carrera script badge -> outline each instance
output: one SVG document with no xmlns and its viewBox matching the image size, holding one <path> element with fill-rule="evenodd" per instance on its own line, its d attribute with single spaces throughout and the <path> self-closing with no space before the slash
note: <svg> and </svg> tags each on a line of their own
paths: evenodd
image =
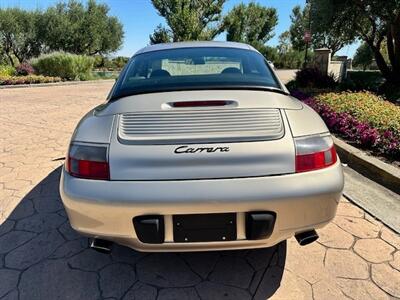
<svg viewBox="0 0 400 300">
<path fill-rule="evenodd" d="M 227 147 L 198 147 L 194 148 L 187 146 L 178 146 L 174 151 L 174 153 L 178 154 L 189 153 L 200 153 L 204 152 L 208 153 L 221 152 L 229 152 L 231 148 Z"/>
</svg>

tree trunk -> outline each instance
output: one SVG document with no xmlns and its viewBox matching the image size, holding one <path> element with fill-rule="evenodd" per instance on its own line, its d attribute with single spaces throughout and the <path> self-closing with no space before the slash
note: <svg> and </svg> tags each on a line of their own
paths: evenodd
<svg viewBox="0 0 400 300">
<path fill-rule="evenodd" d="M 17 51 L 13 51 L 14 56 L 16 57 L 20 65 L 22 63 L 24 59 L 22 55 L 21 57 Z"/>
<path fill-rule="evenodd" d="M 387 34 L 387 44 L 388 56 L 391 63 L 393 69 L 397 69 L 398 68 L 395 56 L 395 51 L 393 41 L 393 33 L 392 35 L 393 30 L 390 28 L 389 27 Z"/>
<path fill-rule="evenodd" d="M 15 67 L 15 65 L 12 57 L 9 52 L 5 52 L 6 55 L 9 60 L 11 65 L 14 67 Z"/>
<path fill-rule="evenodd" d="M 397 73 L 400 73 L 400 14 L 399 12 L 394 22 L 391 27 L 391 34 L 394 41 L 394 64 L 392 61 L 392 65 Z"/>
<path fill-rule="evenodd" d="M 395 75 L 400 75 L 395 73 L 395 71 L 390 69 L 387 64 L 381 52 L 380 51 L 380 43 L 376 46 L 377 45 L 373 45 L 369 44 L 374 54 L 376 63 L 384 78 L 388 81 L 394 83 L 399 82 L 400 78 L 400 77 Z"/>
</svg>

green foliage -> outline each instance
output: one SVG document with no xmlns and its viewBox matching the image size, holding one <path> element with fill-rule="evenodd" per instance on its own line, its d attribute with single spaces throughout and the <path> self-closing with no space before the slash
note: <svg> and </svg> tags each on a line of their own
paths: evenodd
<svg viewBox="0 0 400 300">
<path fill-rule="evenodd" d="M 120 70 L 128 63 L 129 59 L 128 57 L 119 56 L 112 59 L 112 62 L 115 67 L 115 69 Z"/>
<path fill-rule="evenodd" d="M 61 77 L 51 77 L 39 75 L 28 75 L 26 76 L 0 76 L 0 85 L 12 85 L 27 84 L 48 83 L 58 82 L 61 81 Z"/>
<path fill-rule="evenodd" d="M 51 51 L 64 51 L 79 54 L 91 55 L 98 54 L 107 54 L 116 51 L 121 47 L 123 38 L 123 32 L 121 24 L 116 17 L 109 16 L 109 9 L 107 5 L 103 4 L 97 4 L 95 0 L 91 0 L 85 5 L 75 0 L 70 0 L 68 3 L 61 2 L 49 8 L 45 11 L 28 11 L 18 8 L 10 8 L 0 9 L 0 62 L 6 58 L 9 63 L 14 66 L 17 62 L 22 63 L 43 53 Z"/>
<path fill-rule="evenodd" d="M 0 9 L 0 49 L 2 52 L 2 56 L 6 56 L 9 63 L 13 66 L 15 66 L 15 59 L 20 63 L 21 63 L 35 56 L 39 55 L 42 50 L 42 40 L 38 29 L 41 27 L 40 20 L 40 12 L 34 11 L 26 11 L 19 8 L 6 8 L 4 9 Z"/>
<path fill-rule="evenodd" d="M 112 59 L 109 58 L 101 55 L 97 55 L 95 56 L 94 57 L 94 68 L 99 69 L 116 70 L 120 70 L 125 66 L 129 59 L 128 57 L 119 56 Z"/>
<path fill-rule="evenodd" d="M 400 44 L 400 2 L 397 0 L 388 0 L 384 1 L 372 0 L 354 1 L 356 0 L 313 0 L 313 7 L 318 10 L 321 17 L 319 20 L 320 27 L 329 30 L 334 22 L 340 25 L 340 30 L 336 34 L 353 36 L 364 41 L 371 49 L 374 54 L 376 63 L 385 78 L 394 83 L 400 83 L 400 47 L 395 46 Z M 382 49 L 383 42 L 387 44 L 388 57 L 390 61 L 390 66 L 385 59 Z"/>
<path fill-rule="evenodd" d="M 149 37 L 150 41 L 150 44 L 166 43 L 171 42 L 173 38 L 171 32 L 166 28 L 159 24 L 154 31 Z"/>
<path fill-rule="evenodd" d="M 300 69 L 303 64 L 305 55 L 304 51 L 299 51 L 292 49 L 290 49 L 290 50 L 284 53 L 279 54 L 279 58 L 276 62 L 276 66 L 279 68 L 292 69 Z"/>
<path fill-rule="evenodd" d="M 15 68 L 11 66 L 7 65 L 0 65 L 0 76 L 4 77 L 7 76 L 13 76 L 16 72 Z"/>
<path fill-rule="evenodd" d="M 306 6 L 306 8 L 302 10 L 300 6 L 298 5 L 292 9 L 292 13 L 290 17 L 291 21 L 291 25 L 289 30 L 290 36 L 290 40 L 293 47 L 298 50 L 305 50 L 304 34 L 307 29 L 308 31 L 308 27 L 309 22 L 308 15 L 309 11 Z"/>
<path fill-rule="evenodd" d="M 310 8 L 311 10 L 311 25 L 312 39 L 311 44 L 313 49 L 322 48 L 328 48 L 332 50 L 332 56 L 338 51 L 346 45 L 352 43 L 354 40 L 354 35 L 342 30 L 342 24 L 333 20 L 332 21 L 329 27 L 321 26 L 324 16 L 325 8 L 320 6 L 316 6 L 314 0 L 312 0 L 312 7 L 309 3 L 303 9 L 299 6 L 295 6 L 290 17 L 292 22 L 289 32 L 290 32 L 291 43 L 293 44 L 293 48 L 300 51 L 305 49 L 306 43 L 304 40 L 304 32 L 310 29 Z"/>
<path fill-rule="evenodd" d="M 389 81 L 385 82 L 378 88 L 378 93 L 382 95 L 387 99 L 393 102 L 398 103 L 399 103 L 400 99 L 400 87 L 397 83 L 387 82 Z"/>
<path fill-rule="evenodd" d="M 298 87 L 323 89 L 326 88 L 334 88 L 338 85 L 332 73 L 327 75 L 322 73 L 319 69 L 315 68 L 304 68 L 297 72 L 295 77 L 296 83 Z"/>
<path fill-rule="evenodd" d="M 365 90 L 374 92 L 378 92 L 379 86 L 383 83 L 384 79 L 379 71 L 348 71 L 346 80 L 340 84 L 340 88 L 343 90 L 360 91 Z"/>
<path fill-rule="evenodd" d="M 292 49 L 293 47 L 291 41 L 291 35 L 289 31 L 286 31 L 279 35 L 279 43 L 277 49 L 281 54 L 286 53 Z"/>
<path fill-rule="evenodd" d="M 110 79 L 114 79 L 118 78 L 119 72 L 117 71 L 93 71 L 90 77 L 90 80 L 95 80 Z"/>
<path fill-rule="evenodd" d="M 43 55 L 38 58 L 33 60 L 32 63 L 33 66 L 38 73 L 47 76 L 53 76 L 60 77 L 67 80 L 86 80 L 90 78 L 93 67 L 94 62 L 94 58 L 86 56 L 60 52 L 54 52 L 54 53 Z"/>
<path fill-rule="evenodd" d="M 67 2 L 61 2 L 52 7 L 48 8 L 42 17 L 42 21 L 41 34 L 45 41 L 48 48 L 53 51 L 63 51 L 78 54 L 92 55 L 97 54 L 105 54 L 116 51 L 121 47 L 123 38 L 123 32 L 122 25 L 117 18 L 109 15 L 109 7 L 105 4 L 97 4 L 95 0 L 89 0 L 86 5 L 74 0 Z"/>
<path fill-rule="evenodd" d="M 275 64 L 279 59 L 279 55 L 278 51 L 276 47 L 265 46 L 261 49 L 260 53 L 269 61 L 272 61 L 276 67 L 276 64 Z"/>
<path fill-rule="evenodd" d="M 265 47 L 265 43 L 273 37 L 273 31 L 278 21 L 277 13 L 275 8 L 266 7 L 254 2 L 251 2 L 247 5 L 242 3 L 234 7 L 224 18 L 222 27 L 227 33 L 227 40 L 248 43 L 260 51 Z"/>
<path fill-rule="evenodd" d="M 365 43 L 364 43 L 360 45 L 356 51 L 353 62 L 353 66 L 357 67 L 361 66 L 364 71 L 372 65 L 374 55 L 370 47 Z"/>
<path fill-rule="evenodd" d="M 159 25 L 150 37 L 150 43 L 187 41 L 196 40 L 211 40 L 219 31 L 215 23 L 219 21 L 221 17 L 222 7 L 226 0 L 152 0 L 152 4 L 157 10 L 160 16 L 164 17 L 168 27 L 166 28 Z"/>
</svg>

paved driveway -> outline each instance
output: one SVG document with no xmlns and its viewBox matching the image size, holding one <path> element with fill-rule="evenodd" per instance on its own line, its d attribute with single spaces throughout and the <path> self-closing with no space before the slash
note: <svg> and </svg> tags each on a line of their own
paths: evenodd
<svg viewBox="0 0 400 300">
<path fill-rule="evenodd" d="M 294 79 L 295 78 L 296 72 L 298 70 L 290 69 L 280 69 L 276 70 L 276 72 L 277 74 L 284 84 L 285 84 L 290 81 Z"/>
<path fill-rule="evenodd" d="M 400 237 L 360 209 L 343 199 L 339 206 L 338 214 L 333 223 L 320 231 L 320 241 L 304 247 L 299 247 L 293 238 L 269 249 L 220 252 L 147 254 L 137 252 L 121 246 L 115 246 L 111 255 L 100 254 L 88 248 L 87 240 L 76 234 L 70 227 L 60 200 L 58 189 L 60 168 L 71 133 L 76 123 L 88 109 L 102 102 L 111 86 L 110 81 L 84 85 L 0 90 L 0 262 L 0 299 L 201 299 L 347 299 L 388 299 L 400 296 Z"/>
</svg>

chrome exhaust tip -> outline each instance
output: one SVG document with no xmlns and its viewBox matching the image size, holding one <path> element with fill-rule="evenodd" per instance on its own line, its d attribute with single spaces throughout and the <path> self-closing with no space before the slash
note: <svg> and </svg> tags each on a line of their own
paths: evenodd
<svg viewBox="0 0 400 300">
<path fill-rule="evenodd" d="M 101 253 L 107 254 L 111 253 L 111 248 L 113 243 L 109 241 L 95 238 L 94 238 L 90 240 L 90 248 L 95 250 Z"/>
<path fill-rule="evenodd" d="M 295 237 L 298 243 L 302 246 L 308 245 L 309 244 L 317 240 L 319 237 L 316 231 L 314 230 L 309 230 L 311 231 L 302 232 L 295 235 Z"/>
</svg>

